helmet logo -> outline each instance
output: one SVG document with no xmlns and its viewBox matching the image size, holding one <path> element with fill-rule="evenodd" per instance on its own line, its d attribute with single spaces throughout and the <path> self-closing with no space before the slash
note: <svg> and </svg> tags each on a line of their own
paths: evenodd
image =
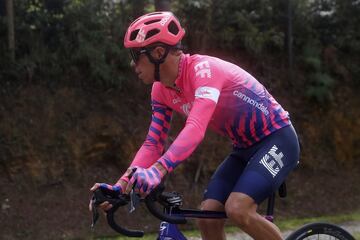
<svg viewBox="0 0 360 240">
<path fill-rule="evenodd" d="M 163 26 L 167 23 L 170 18 L 170 16 L 168 16 L 164 17 L 160 22 L 160 25 Z"/>
<path fill-rule="evenodd" d="M 136 41 L 140 43 L 143 42 L 144 42 L 145 38 L 146 35 L 144 30 L 141 28 L 138 33 L 136 39 Z"/>
</svg>

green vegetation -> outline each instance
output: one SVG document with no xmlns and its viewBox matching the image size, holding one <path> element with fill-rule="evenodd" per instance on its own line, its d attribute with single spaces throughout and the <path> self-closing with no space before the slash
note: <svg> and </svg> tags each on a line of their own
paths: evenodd
<svg viewBox="0 0 360 240">
<path fill-rule="evenodd" d="M 321 1 L 293 1 L 291 8 L 288 7 L 288 1 L 280 0 L 233 1 L 200 0 L 196 1 L 172 1 L 172 9 L 181 19 L 187 31 L 187 36 L 184 42 L 190 51 L 199 51 L 223 50 L 241 54 L 245 52 L 258 61 L 263 62 L 264 56 L 284 59 L 278 63 L 286 64 L 291 47 L 297 68 L 305 73 L 305 88 L 304 95 L 321 102 L 332 100 L 334 85 L 345 80 L 352 80 L 358 84 L 360 68 L 356 63 L 359 59 L 360 47 L 359 32 L 354 28 L 360 24 L 359 2 L 354 0 L 350 1 L 333 0 Z M 103 1 L 89 0 L 67 1 L 63 0 L 51 1 L 32 0 L 34 1 L 16 1 L 15 8 L 16 57 L 13 63 L 9 54 L 3 54 L 0 59 L 0 83 L 4 86 L 16 83 L 21 84 L 25 81 L 45 83 L 51 85 L 59 83 L 96 88 L 109 88 L 122 86 L 129 70 L 127 53 L 122 46 L 122 38 L 129 22 L 144 11 L 154 11 L 148 1 Z M 6 35 L 6 17 L 0 15 L 0 52 L 8 53 Z M 289 35 L 289 26 L 293 34 Z M 5 7 L 0 5 L 3 13 Z M 293 41 L 289 41 L 290 36 Z"/>
<path fill-rule="evenodd" d="M 129 68 L 127 52 L 120 46 L 125 27 L 128 22 L 128 10 L 120 3 L 116 5 L 96 0 L 78 1 L 36 1 L 17 1 L 15 6 L 16 58 L 15 62 L 9 61 L 9 55 L 2 55 L 0 59 L 1 66 L 0 73 L 1 85 L 6 86 L 16 83 L 20 85 L 26 82 L 42 83 L 53 86 L 57 84 L 96 88 L 106 88 L 119 86 L 125 79 L 124 73 Z M 2 32 L 6 33 L 5 26 L 6 19 L 2 17 L 0 21 Z M 0 52 L 7 52 L 6 45 L 0 44 Z M 6 39 L 2 39 L 1 43 L 6 43 Z M 2 34 L 2 38 L 6 38 L 6 34 Z"/>
</svg>

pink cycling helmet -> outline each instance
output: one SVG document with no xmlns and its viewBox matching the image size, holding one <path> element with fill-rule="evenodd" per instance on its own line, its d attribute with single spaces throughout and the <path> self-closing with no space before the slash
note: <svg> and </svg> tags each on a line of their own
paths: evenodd
<svg viewBox="0 0 360 240">
<path fill-rule="evenodd" d="M 181 26 L 178 20 L 172 12 L 154 12 L 152 13 L 146 14 L 138 18 L 129 26 L 125 35 L 124 42 L 125 48 L 140 48 L 145 47 L 153 43 L 160 42 L 168 45 L 173 46 L 179 43 L 185 34 L 184 30 Z"/>
</svg>

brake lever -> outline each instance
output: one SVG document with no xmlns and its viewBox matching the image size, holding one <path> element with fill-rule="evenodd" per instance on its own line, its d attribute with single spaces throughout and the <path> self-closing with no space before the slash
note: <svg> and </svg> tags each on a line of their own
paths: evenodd
<svg viewBox="0 0 360 240">
<path fill-rule="evenodd" d="M 140 198 L 139 197 L 135 192 L 133 188 L 130 193 L 130 197 L 129 212 L 130 213 L 134 212 L 136 208 L 140 202 Z"/>
<path fill-rule="evenodd" d="M 96 199 L 94 195 L 91 200 L 92 216 L 91 230 L 92 229 L 94 229 L 96 223 L 99 218 L 99 215 L 96 204 Z"/>
<path fill-rule="evenodd" d="M 129 194 L 130 198 L 129 207 L 129 213 L 135 212 L 136 208 L 140 202 L 140 198 L 138 194 L 136 194 L 134 190 L 134 186 L 136 185 L 136 179 L 133 184 L 132 188 Z M 128 177 L 129 177 L 129 180 L 136 171 L 136 168 L 133 168 L 131 173 L 130 173 Z"/>
</svg>

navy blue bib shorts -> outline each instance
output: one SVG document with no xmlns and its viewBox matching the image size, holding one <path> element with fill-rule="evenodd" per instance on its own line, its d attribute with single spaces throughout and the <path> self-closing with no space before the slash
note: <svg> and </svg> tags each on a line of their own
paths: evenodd
<svg viewBox="0 0 360 240">
<path fill-rule="evenodd" d="M 209 199 L 214 199 L 220 201 L 224 205 L 231 192 L 238 192 L 243 193 L 253 198 L 256 203 L 259 204 L 269 197 L 275 191 L 276 191 L 285 180 L 289 173 L 297 166 L 299 160 L 300 150 L 297 134 L 291 124 L 278 130 L 261 140 L 261 141 L 246 149 L 242 148 L 234 147 L 232 151 L 216 170 L 212 177 L 204 194 L 204 200 Z"/>
</svg>

